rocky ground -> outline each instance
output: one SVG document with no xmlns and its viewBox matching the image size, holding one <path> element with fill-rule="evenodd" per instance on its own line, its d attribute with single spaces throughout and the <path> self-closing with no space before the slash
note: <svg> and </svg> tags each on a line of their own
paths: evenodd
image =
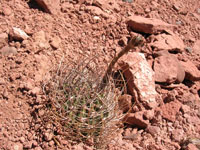
<svg viewBox="0 0 200 150">
<path fill-rule="evenodd" d="M 79 1 L 71 0 L 2 0 L 0 2 L 0 149 L 5 150 L 13 150 L 32 149 L 36 150 L 45 149 L 63 149 L 88 150 L 93 149 L 92 146 L 81 144 L 72 144 L 57 132 L 56 127 L 51 124 L 44 125 L 40 117 L 45 113 L 42 107 L 46 97 L 42 89 L 42 85 L 46 79 L 46 75 L 51 68 L 58 63 L 64 55 L 68 57 L 74 58 L 78 57 L 77 53 L 84 54 L 98 53 L 103 55 L 98 59 L 102 62 L 108 62 L 127 44 L 131 37 L 138 33 L 142 35 L 145 39 L 145 45 L 129 53 L 121 59 L 118 65 L 123 70 L 124 64 L 130 69 L 124 73 L 126 77 L 132 78 L 128 84 L 129 91 L 128 95 L 124 95 L 121 99 L 128 107 L 131 100 L 138 101 L 126 118 L 126 128 L 123 128 L 107 149 L 146 150 L 196 150 L 200 149 L 200 0 L 165 0 L 161 1 L 155 0 L 150 1 L 146 0 L 141 1 L 137 0 L 81 0 Z"/>
</svg>

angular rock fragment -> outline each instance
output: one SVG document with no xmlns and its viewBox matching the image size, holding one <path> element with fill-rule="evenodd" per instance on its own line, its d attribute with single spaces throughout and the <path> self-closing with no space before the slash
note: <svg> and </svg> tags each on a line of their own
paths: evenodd
<svg viewBox="0 0 200 150">
<path fill-rule="evenodd" d="M 24 31 L 19 28 L 15 27 L 13 27 L 12 30 L 11 30 L 9 35 L 12 37 L 10 38 L 14 38 L 12 39 L 17 40 L 21 41 L 27 39 L 29 37 Z"/>
<path fill-rule="evenodd" d="M 41 8 L 43 8 L 43 10 L 47 13 L 53 14 L 57 14 L 60 8 L 60 0 L 36 0 L 36 1 Z"/>
<path fill-rule="evenodd" d="M 109 18 L 109 15 L 102 10 L 98 7 L 94 6 L 88 6 L 87 5 L 86 10 L 92 14 L 92 15 L 101 16 L 107 18 Z"/>
<path fill-rule="evenodd" d="M 50 47 L 49 42 L 47 41 L 45 32 L 41 30 L 41 31 L 34 33 L 33 36 L 34 41 L 33 46 L 36 50 L 36 48 L 42 49 L 46 49 Z"/>
<path fill-rule="evenodd" d="M 134 31 L 141 32 L 149 34 L 154 34 L 165 31 L 167 29 L 173 29 L 175 26 L 164 22 L 161 20 L 153 18 L 147 18 L 140 16 L 132 15 L 134 16 L 132 16 L 127 19 L 127 23 Z"/>
<path fill-rule="evenodd" d="M 153 136 L 155 136 L 160 132 L 160 128 L 157 126 L 151 126 L 151 125 L 147 127 L 146 130 L 148 132 Z"/>
<path fill-rule="evenodd" d="M 176 57 L 170 54 L 166 55 L 165 55 L 158 57 L 154 60 L 154 64 L 153 68 L 155 72 L 155 81 L 158 82 L 162 83 L 166 83 L 170 84 L 176 82 L 176 81 L 180 83 L 184 80 L 185 76 L 185 72 L 183 67 L 181 65 Z"/>
<path fill-rule="evenodd" d="M 10 16 L 12 13 L 12 9 L 9 7 L 3 7 L 3 14 L 6 16 Z"/>
<path fill-rule="evenodd" d="M 54 37 L 54 39 L 53 37 L 50 43 L 50 44 L 54 49 L 58 49 L 61 42 L 61 39 L 58 37 Z"/>
<path fill-rule="evenodd" d="M 6 45 L 7 42 L 8 44 L 8 34 L 6 33 L 0 33 L 0 48 L 1 48 Z"/>
<path fill-rule="evenodd" d="M 181 64 L 184 68 L 186 74 L 185 79 L 187 79 L 193 81 L 199 81 L 200 79 L 200 70 L 198 70 L 198 68 L 190 61 L 185 62 L 181 61 Z"/>
<path fill-rule="evenodd" d="M 177 111 L 178 113 L 182 105 L 179 101 L 176 100 L 165 104 L 160 107 L 160 109 L 162 113 L 162 117 L 170 121 L 174 122 L 176 119 L 176 117 Z"/>
<path fill-rule="evenodd" d="M 140 128 L 146 128 L 148 126 L 149 122 L 148 120 L 144 120 L 143 117 L 143 113 L 145 112 L 138 112 L 134 113 L 130 113 L 125 116 L 123 120 L 124 120 L 124 123 L 126 123 L 130 125 L 136 126 Z"/>
<path fill-rule="evenodd" d="M 16 54 L 17 53 L 17 49 L 14 47 L 4 46 L 6 47 L 1 48 L 0 50 L 0 54 L 7 55 L 12 54 Z"/>
<path fill-rule="evenodd" d="M 118 12 L 120 11 L 120 8 L 117 2 L 112 0 L 93 0 L 93 5 L 97 6 L 103 10 L 112 10 L 112 9 Z"/>
<path fill-rule="evenodd" d="M 134 52 L 126 55 L 121 58 L 118 63 L 122 70 L 128 83 L 128 89 L 130 92 L 134 97 L 134 98 L 137 97 L 136 94 L 137 93 L 139 100 L 144 104 L 152 108 L 153 106 L 154 108 L 157 104 L 155 100 L 157 94 L 155 90 L 155 84 L 154 73 L 150 66 L 146 60 L 144 54 L 136 52 Z"/>
<path fill-rule="evenodd" d="M 165 34 L 161 34 L 154 36 L 153 37 L 152 41 L 155 41 L 151 43 L 151 46 L 155 48 L 157 50 L 164 50 L 179 52 L 183 52 L 183 51 L 185 47 L 182 39 L 180 39 L 177 35 L 170 33 L 172 34 L 167 34 L 163 33 Z"/>
</svg>

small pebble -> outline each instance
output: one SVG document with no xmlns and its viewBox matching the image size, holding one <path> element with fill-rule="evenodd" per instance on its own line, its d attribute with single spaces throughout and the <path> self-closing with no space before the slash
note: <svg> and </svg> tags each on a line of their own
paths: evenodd
<svg viewBox="0 0 200 150">
<path fill-rule="evenodd" d="M 132 0 L 122 0 L 125 2 L 132 3 L 134 1 Z"/>
<path fill-rule="evenodd" d="M 177 26 L 178 25 L 181 25 L 183 23 L 180 21 L 176 21 Z"/>
<path fill-rule="evenodd" d="M 187 52 L 192 53 L 192 48 L 190 47 L 186 47 L 185 49 Z"/>
<path fill-rule="evenodd" d="M 197 9 L 198 14 L 200 14 L 200 8 Z"/>
</svg>

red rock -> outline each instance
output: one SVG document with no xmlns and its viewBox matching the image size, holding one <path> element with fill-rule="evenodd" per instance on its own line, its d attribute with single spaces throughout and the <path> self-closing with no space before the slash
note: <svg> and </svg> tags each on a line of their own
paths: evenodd
<svg viewBox="0 0 200 150">
<path fill-rule="evenodd" d="M 185 74 L 185 79 L 187 79 L 193 81 L 199 81 L 200 79 L 200 72 L 196 66 L 190 61 L 185 62 L 181 61 L 181 64 L 184 68 L 186 75 Z"/>
<path fill-rule="evenodd" d="M 1 48 L 7 44 L 8 42 L 8 34 L 6 33 L 1 33 L 0 36 L 0 48 Z"/>
<path fill-rule="evenodd" d="M 122 69 L 127 81 L 128 81 L 128 89 L 133 97 L 136 98 L 139 96 L 142 103 L 149 106 L 150 107 L 156 107 L 157 103 L 156 104 L 155 98 L 157 94 L 155 90 L 155 86 L 154 73 L 150 66 L 146 60 L 144 54 L 135 52 L 134 52 L 126 55 L 121 58 L 118 63 L 121 68 Z"/>
<path fill-rule="evenodd" d="M 186 150 L 199 150 L 195 145 L 190 143 L 190 144 L 187 145 Z"/>
<path fill-rule="evenodd" d="M 181 102 L 183 103 L 194 102 L 196 99 L 195 95 L 190 93 L 185 93 L 187 92 L 183 93 L 181 98 L 180 99 Z"/>
<path fill-rule="evenodd" d="M 69 11 L 74 8 L 74 6 L 71 2 L 70 4 L 68 3 L 62 3 L 61 10 L 64 14 L 65 13 Z"/>
<path fill-rule="evenodd" d="M 75 145 L 71 148 L 73 149 L 78 150 L 84 150 L 83 145 L 81 144 L 77 144 L 79 145 Z"/>
<path fill-rule="evenodd" d="M 41 31 L 34 33 L 33 36 L 34 41 L 33 46 L 34 47 L 37 49 L 39 48 L 40 49 L 46 49 L 50 47 L 49 42 L 47 40 L 45 32 L 42 30 Z"/>
<path fill-rule="evenodd" d="M 174 26 L 164 22 L 162 20 L 151 18 L 145 18 L 140 16 L 136 16 L 134 15 L 130 17 L 127 20 L 127 24 L 135 31 L 151 34 L 155 34 L 166 30 L 167 29 L 172 29 Z"/>
<path fill-rule="evenodd" d="M 120 96 L 118 100 L 118 104 L 121 111 L 122 110 L 124 113 L 131 109 L 132 103 L 132 96 L 127 94 L 123 94 L 125 95 Z"/>
<path fill-rule="evenodd" d="M 134 113 L 130 113 L 125 116 L 123 120 L 124 120 L 124 123 L 126 123 L 130 125 L 136 126 L 140 128 L 146 128 L 148 126 L 149 122 L 148 120 L 144 120 L 143 117 L 143 113 L 145 112 L 138 112 Z"/>
<path fill-rule="evenodd" d="M 193 52 L 198 55 L 200 55 L 200 40 L 197 40 L 194 44 L 193 48 Z"/>
<path fill-rule="evenodd" d="M 13 148 L 11 149 L 16 150 L 23 150 L 23 145 L 20 143 L 15 143 L 14 145 L 13 143 Z"/>
<path fill-rule="evenodd" d="M 54 37 L 54 39 L 53 37 L 50 43 L 51 45 L 54 49 L 58 49 L 61 42 L 61 39 L 58 37 Z"/>
<path fill-rule="evenodd" d="M 42 7 L 45 12 L 53 14 L 57 14 L 59 12 L 60 6 L 59 7 L 60 3 L 60 0 L 36 0 L 36 1 L 40 7 Z"/>
<path fill-rule="evenodd" d="M 35 147 L 35 150 L 42 150 L 42 148 L 40 147 Z"/>
<path fill-rule="evenodd" d="M 4 46 L 1 50 L 0 48 L 0 54 L 6 55 L 13 54 L 17 54 L 17 49 L 14 47 L 5 46 L 5 48 Z"/>
<path fill-rule="evenodd" d="M 185 46 L 183 40 L 181 39 L 176 35 L 172 33 L 168 34 L 160 34 L 156 36 L 153 36 L 152 42 L 153 41 L 155 41 L 151 43 L 151 46 L 157 49 L 158 50 L 166 50 L 171 51 L 182 52 L 184 50 Z"/>
<path fill-rule="evenodd" d="M 187 118 L 187 122 L 190 124 L 195 124 L 196 126 L 200 125 L 200 121 L 199 117 L 195 116 L 191 116 L 189 115 L 185 118 Z"/>
<path fill-rule="evenodd" d="M 12 13 L 12 9 L 9 7 L 3 7 L 3 14 L 7 16 L 11 15 Z"/>
<path fill-rule="evenodd" d="M 183 67 L 180 65 L 178 60 L 175 56 L 171 55 L 165 55 L 163 56 L 157 57 L 154 62 L 154 66 L 153 68 L 155 72 L 155 80 L 156 82 L 165 83 L 174 83 L 175 81 L 182 82 L 184 80 L 185 74 Z"/>
<path fill-rule="evenodd" d="M 179 112 L 180 109 L 182 105 L 179 101 L 175 100 L 176 101 L 173 101 L 169 103 L 167 103 L 161 106 L 160 109 L 162 113 L 162 117 L 168 120 L 173 122 L 175 121 L 177 112 Z"/>
<path fill-rule="evenodd" d="M 185 78 L 185 71 L 184 68 L 179 61 L 177 62 L 177 67 L 178 67 L 178 74 L 177 74 L 177 80 L 176 81 L 177 83 L 180 83 L 184 81 Z M 178 60 L 178 59 L 177 59 Z"/>
<path fill-rule="evenodd" d="M 172 139 L 177 142 L 181 142 L 181 141 L 184 137 L 184 131 L 181 129 L 176 129 L 172 131 Z"/>
<path fill-rule="evenodd" d="M 94 6 L 87 6 L 86 9 L 88 11 L 93 15 L 105 17 L 105 18 L 109 18 L 109 15 L 103 11 L 98 7 Z"/>
<path fill-rule="evenodd" d="M 149 144 L 148 146 L 148 150 L 163 150 L 163 148 L 161 148 L 161 146 L 154 144 Z"/>
<path fill-rule="evenodd" d="M 190 110 L 190 106 L 184 105 L 182 105 L 181 110 L 182 110 L 184 114 L 188 112 L 190 112 L 191 108 Z"/>
<path fill-rule="evenodd" d="M 144 118 L 145 116 L 147 120 L 152 120 L 155 114 L 153 109 L 151 110 L 146 110 L 144 113 Z"/>
<path fill-rule="evenodd" d="M 9 34 L 11 37 L 12 38 L 16 40 L 20 40 L 21 41 L 27 39 L 29 37 L 23 30 L 19 28 L 13 27 Z"/>
<path fill-rule="evenodd" d="M 32 147 L 32 143 L 33 142 L 29 141 L 22 144 L 24 145 L 23 148 L 27 149 L 31 149 Z"/>
<path fill-rule="evenodd" d="M 46 132 L 44 135 L 45 140 L 47 141 L 51 141 L 54 135 L 54 134 L 50 132 Z"/>
<path fill-rule="evenodd" d="M 35 95 L 39 94 L 40 90 L 40 88 L 38 87 L 36 87 L 31 90 L 31 94 Z"/>
<path fill-rule="evenodd" d="M 155 135 L 159 134 L 160 130 L 160 128 L 156 126 L 151 126 L 151 125 L 147 127 L 146 130 L 148 132 L 153 136 L 157 136 Z"/>
<path fill-rule="evenodd" d="M 120 10 L 120 8 L 117 2 L 113 0 L 93 0 L 93 5 L 97 6 L 103 10 L 115 10 L 117 12 L 121 11 Z"/>
<path fill-rule="evenodd" d="M 169 51 L 167 50 L 161 50 L 159 51 L 155 51 L 153 52 L 153 56 L 156 57 L 168 55 L 170 55 Z"/>
<path fill-rule="evenodd" d="M 170 146 L 171 144 L 175 150 L 180 150 L 181 148 L 179 143 L 175 142 L 171 141 L 173 142 L 170 142 Z"/>
</svg>

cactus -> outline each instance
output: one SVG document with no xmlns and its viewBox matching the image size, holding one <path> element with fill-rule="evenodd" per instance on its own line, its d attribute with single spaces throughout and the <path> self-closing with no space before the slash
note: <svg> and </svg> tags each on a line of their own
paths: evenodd
<svg viewBox="0 0 200 150">
<path fill-rule="evenodd" d="M 110 80 L 109 84 L 105 85 L 104 88 L 100 89 L 101 78 L 102 72 L 95 69 L 99 68 L 95 65 L 90 66 L 95 63 L 88 58 L 85 60 L 78 64 L 74 63 L 76 65 L 71 65 L 62 63 L 59 68 L 56 72 L 52 72 L 53 76 L 50 82 L 53 88 L 50 91 L 51 94 L 48 94 L 51 100 L 51 105 L 50 109 L 51 115 L 48 113 L 49 116 L 53 116 L 62 126 L 62 130 L 70 134 L 70 139 L 74 141 L 78 141 L 86 143 L 92 140 L 95 147 L 99 149 L 103 148 L 109 140 L 109 137 L 114 134 L 117 129 L 118 129 L 117 124 L 123 116 L 119 115 L 118 102 L 117 100 L 120 93 L 115 87 L 115 80 Z M 68 68 L 64 67 L 68 65 Z"/>
<path fill-rule="evenodd" d="M 100 149 L 104 149 L 107 144 L 109 143 L 113 136 L 119 128 L 118 126 L 120 123 L 124 115 L 121 113 L 119 113 L 118 102 L 118 98 L 121 94 L 115 86 L 117 81 L 113 78 L 111 78 L 112 74 L 112 69 L 119 58 L 126 53 L 132 48 L 141 44 L 141 39 L 137 37 L 131 40 L 127 46 L 112 60 L 106 72 L 102 73 L 103 69 L 99 68 L 97 63 L 95 63 L 95 58 L 92 59 L 86 58 L 80 63 L 74 62 L 76 63 L 65 64 L 62 62 L 56 72 L 52 72 L 53 76 L 50 83 L 54 88 L 49 90 L 51 94 L 48 94 L 51 100 L 51 105 L 50 112 L 52 112 L 53 116 L 62 126 L 62 130 L 70 134 L 70 139 L 82 142 L 93 141 L 95 148 Z M 122 83 L 122 87 L 127 84 Z M 125 82 L 124 80 L 121 82 Z"/>
</svg>

